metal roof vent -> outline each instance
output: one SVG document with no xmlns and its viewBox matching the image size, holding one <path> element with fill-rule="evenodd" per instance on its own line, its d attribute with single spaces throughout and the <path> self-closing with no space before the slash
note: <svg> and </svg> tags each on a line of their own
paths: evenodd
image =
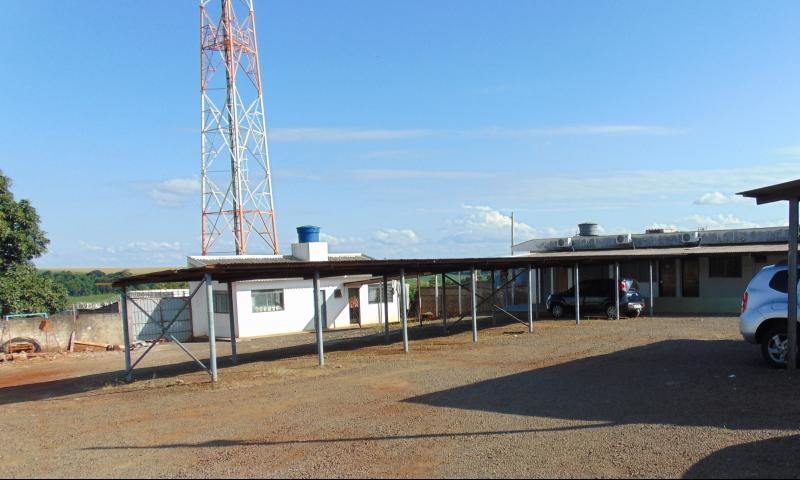
<svg viewBox="0 0 800 480">
<path fill-rule="evenodd" d="M 596 223 L 590 223 L 582 223 L 578 225 L 579 231 L 579 235 L 583 237 L 592 237 L 599 236 L 599 225 Z"/>
</svg>

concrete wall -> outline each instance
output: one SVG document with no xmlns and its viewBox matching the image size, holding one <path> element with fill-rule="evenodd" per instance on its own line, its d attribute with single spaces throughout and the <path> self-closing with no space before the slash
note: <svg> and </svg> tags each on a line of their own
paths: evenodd
<svg viewBox="0 0 800 480">
<path fill-rule="evenodd" d="M 292 279 L 282 280 L 234 282 L 234 309 L 237 319 L 236 331 L 237 337 L 242 338 L 301 332 L 314 330 L 314 306 L 312 282 L 309 280 Z M 327 316 L 324 320 L 327 329 L 350 327 L 350 315 L 346 283 L 352 282 L 353 278 L 322 278 L 320 282 L 320 288 L 324 293 L 327 311 Z M 252 291 L 261 289 L 284 289 L 284 310 L 273 312 L 253 312 L 252 301 Z M 206 288 L 202 288 L 192 300 L 193 333 L 195 337 L 208 336 Z M 368 285 L 360 285 L 359 292 L 362 325 L 374 325 L 383 321 L 383 304 L 368 304 Z M 215 318 L 215 329 L 217 337 L 231 337 L 229 315 L 216 313 Z M 389 305 L 390 322 L 399 321 L 398 298 L 399 283 L 395 282 L 394 294 Z M 214 291 L 227 291 L 227 285 L 213 282 Z M 335 292 L 338 288 L 342 295 L 336 299 Z M 193 290 L 197 284 L 193 282 L 189 287 Z"/>
<path fill-rule="evenodd" d="M 117 313 L 91 314 L 79 314 L 74 319 L 72 313 L 54 315 L 50 317 L 50 339 L 46 338 L 45 332 L 38 329 L 43 317 L 17 318 L 10 319 L 6 325 L 7 329 L 2 340 L 3 344 L 12 338 L 24 337 L 33 339 L 39 342 L 43 349 L 54 350 L 58 348 L 66 349 L 70 335 L 74 330 L 76 334 L 76 340 L 117 345 L 124 343 L 121 316 Z M 0 326 L 4 322 L 0 319 Z"/>
</svg>

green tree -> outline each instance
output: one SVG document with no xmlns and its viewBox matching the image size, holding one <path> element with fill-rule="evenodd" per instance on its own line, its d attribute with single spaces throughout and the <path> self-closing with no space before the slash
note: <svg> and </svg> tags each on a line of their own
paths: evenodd
<svg viewBox="0 0 800 480">
<path fill-rule="evenodd" d="M 32 313 L 46 311 L 51 313 L 64 309 L 67 303 L 67 294 L 65 289 L 48 278 L 39 275 L 32 263 L 33 259 L 43 254 L 49 241 L 39 226 L 40 218 L 28 200 L 16 201 L 11 191 L 11 180 L 0 171 L 0 313 L 4 315 L 12 313 Z"/>
</svg>

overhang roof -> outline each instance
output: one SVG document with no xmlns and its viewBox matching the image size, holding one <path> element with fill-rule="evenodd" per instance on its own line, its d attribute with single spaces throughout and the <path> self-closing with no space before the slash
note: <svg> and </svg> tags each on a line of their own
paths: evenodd
<svg viewBox="0 0 800 480">
<path fill-rule="evenodd" d="M 311 278 L 317 271 L 321 277 L 333 277 L 351 275 L 384 275 L 397 276 L 403 269 L 407 275 L 458 272 L 475 268 L 479 270 L 491 270 L 528 267 L 543 268 L 554 266 L 571 266 L 577 264 L 592 264 L 631 260 L 650 260 L 710 255 L 785 253 L 787 248 L 785 244 L 763 244 L 759 245 L 744 245 L 649 249 L 534 253 L 529 255 L 471 258 L 431 259 L 355 260 L 341 260 L 322 262 L 300 262 L 261 264 L 232 264 L 168 270 L 138 275 L 116 280 L 112 285 L 119 287 L 148 283 L 199 281 L 207 274 L 220 283 L 262 279 Z"/>
<path fill-rule="evenodd" d="M 800 198 L 800 179 L 792 181 L 752 190 L 741 192 L 737 195 L 756 199 L 758 205 Z"/>
</svg>

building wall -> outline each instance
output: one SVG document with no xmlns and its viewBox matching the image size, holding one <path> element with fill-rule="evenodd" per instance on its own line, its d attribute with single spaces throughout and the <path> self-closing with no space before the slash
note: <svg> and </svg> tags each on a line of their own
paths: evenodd
<svg viewBox="0 0 800 480">
<path fill-rule="evenodd" d="M 70 312 L 62 314 L 57 314 L 49 317 L 50 323 L 49 337 L 38 328 L 44 319 L 40 317 L 12 318 L 5 324 L 6 330 L 2 339 L 3 344 L 12 338 L 29 338 L 37 341 L 44 350 L 54 351 L 59 349 L 63 350 L 67 348 L 70 335 L 75 332 L 75 340 L 116 345 L 123 344 L 123 331 L 120 313 L 78 314 L 74 316 Z"/>
<path fill-rule="evenodd" d="M 233 287 L 235 301 L 233 306 L 237 322 L 236 328 L 237 336 L 241 338 L 302 332 L 314 330 L 314 309 L 313 290 L 310 280 L 273 280 L 261 281 L 236 282 Z M 324 320 L 327 329 L 351 327 L 347 289 L 342 278 L 324 279 L 319 282 L 326 301 L 327 316 Z M 273 312 L 253 312 L 252 301 L 252 291 L 261 289 L 284 289 L 284 310 Z M 195 337 L 208 337 L 206 289 L 202 288 L 192 300 L 193 323 L 193 333 Z M 359 291 L 362 325 L 373 325 L 383 322 L 383 304 L 368 304 L 368 285 L 360 285 Z M 231 337 L 229 314 L 215 313 L 215 329 L 217 337 Z M 389 305 L 390 322 L 399 321 L 398 298 L 397 287 Z M 213 290 L 223 292 L 227 291 L 227 285 L 213 282 Z M 342 295 L 336 299 L 335 292 L 338 288 Z M 189 288 L 196 287 L 196 283 Z"/>
</svg>

